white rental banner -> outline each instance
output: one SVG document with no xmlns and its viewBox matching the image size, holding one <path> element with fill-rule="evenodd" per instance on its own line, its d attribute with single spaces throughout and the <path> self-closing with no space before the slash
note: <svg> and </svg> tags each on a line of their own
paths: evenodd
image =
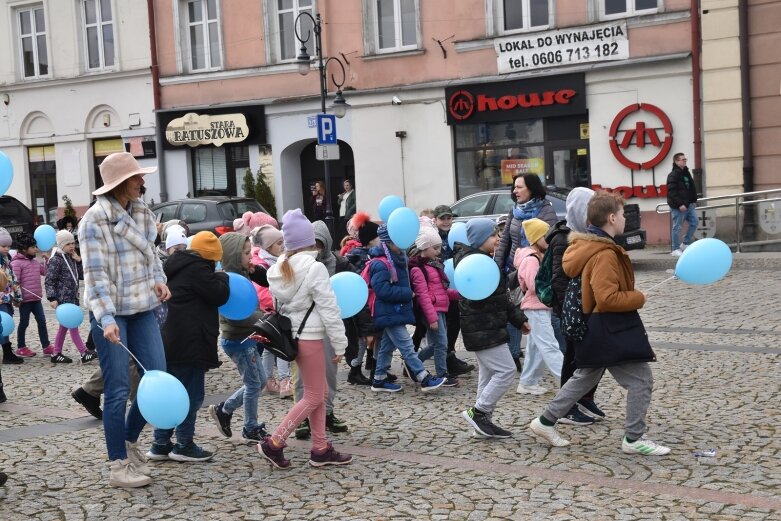
<svg viewBox="0 0 781 521">
<path fill-rule="evenodd" d="M 516 35 L 494 40 L 499 73 L 511 73 L 543 68 L 548 68 L 582 63 L 629 59 L 629 45 L 625 20 L 608 23 L 578 27 L 573 27 L 552 31 Z"/>
</svg>

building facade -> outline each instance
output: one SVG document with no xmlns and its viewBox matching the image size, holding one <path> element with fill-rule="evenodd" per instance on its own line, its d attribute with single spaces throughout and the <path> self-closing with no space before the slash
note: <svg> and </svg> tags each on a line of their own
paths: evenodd
<svg viewBox="0 0 781 521">
<path fill-rule="evenodd" d="M 92 191 L 101 185 L 98 165 L 108 153 L 129 150 L 144 164 L 154 164 L 156 155 L 153 92 L 150 68 L 149 26 L 146 2 L 142 0 L 49 0 L 27 1 L 2 1 L 0 24 L 7 36 L 0 44 L 0 149 L 10 157 L 14 166 L 14 179 L 8 193 L 31 207 L 38 223 L 55 221 L 64 208 L 63 196 L 68 196 L 79 214 L 90 204 Z M 159 192 L 155 176 L 148 176 L 149 194 Z"/>
</svg>

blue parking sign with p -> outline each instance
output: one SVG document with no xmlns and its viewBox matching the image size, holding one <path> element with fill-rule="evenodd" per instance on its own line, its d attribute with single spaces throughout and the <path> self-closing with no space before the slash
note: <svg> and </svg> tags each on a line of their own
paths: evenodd
<svg viewBox="0 0 781 521">
<path fill-rule="evenodd" d="M 320 145 L 333 145 L 337 144 L 336 123 L 335 115 L 329 114 L 317 114 L 317 121 L 318 143 Z"/>
</svg>

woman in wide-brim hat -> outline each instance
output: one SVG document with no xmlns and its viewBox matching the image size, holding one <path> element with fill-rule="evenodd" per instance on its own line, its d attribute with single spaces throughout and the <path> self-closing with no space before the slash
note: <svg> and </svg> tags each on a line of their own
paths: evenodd
<svg viewBox="0 0 781 521">
<path fill-rule="evenodd" d="M 79 236 L 83 263 L 86 301 L 90 311 L 90 322 L 104 380 L 104 404 L 103 421 L 110 468 L 109 485 L 120 487 L 140 487 L 151 483 L 149 468 L 135 442 L 146 423 L 134 400 L 126 419 L 125 410 L 130 387 L 128 365 L 130 356 L 120 344 L 120 340 L 147 370 L 165 370 L 165 356 L 160 331 L 152 310 L 170 297 L 161 263 L 155 252 L 156 217 L 140 198 L 145 175 L 157 171 L 156 167 L 141 168 L 131 153 L 115 153 L 106 157 L 99 167 L 104 185 L 93 192 L 97 201 L 85 214 L 79 226 Z"/>
</svg>

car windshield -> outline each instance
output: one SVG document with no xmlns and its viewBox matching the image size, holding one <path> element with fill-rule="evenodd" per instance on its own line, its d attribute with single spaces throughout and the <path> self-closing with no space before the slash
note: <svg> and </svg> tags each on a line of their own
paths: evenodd
<svg viewBox="0 0 781 521">
<path fill-rule="evenodd" d="M 12 219 L 21 220 L 26 218 L 29 216 L 29 212 L 22 204 L 10 199 L 0 200 L 0 218 L 5 219 Z"/>
<path fill-rule="evenodd" d="M 233 200 L 220 203 L 217 206 L 223 218 L 231 220 L 238 218 L 246 212 L 249 211 L 254 213 L 257 212 L 267 212 L 256 200 L 250 199 L 245 199 L 241 200 Z"/>
</svg>

